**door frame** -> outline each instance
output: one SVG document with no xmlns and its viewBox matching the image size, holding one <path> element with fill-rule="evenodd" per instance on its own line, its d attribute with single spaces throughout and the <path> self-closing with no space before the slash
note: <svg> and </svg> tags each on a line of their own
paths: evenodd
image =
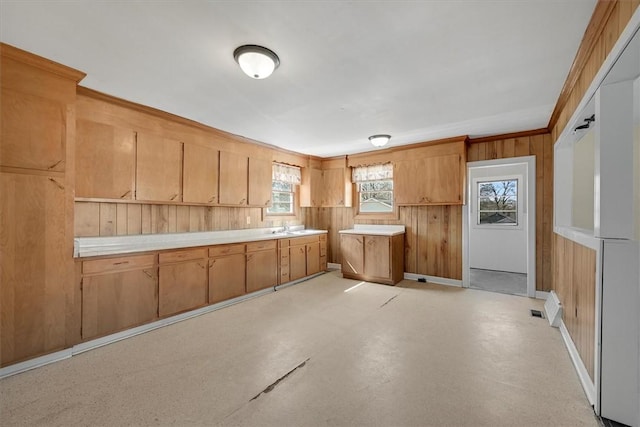
<svg viewBox="0 0 640 427">
<path fill-rule="evenodd" d="M 467 172 L 465 204 L 463 211 L 463 228 L 462 232 L 463 246 L 462 260 L 463 274 L 462 286 L 469 289 L 470 283 L 470 259 L 469 236 L 471 224 L 470 222 L 473 217 L 470 212 L 471 206 L 472 183 L 470 178 L 472 169 L 495 166 L 516 165 L 524 164 L 527 168 L 526 176 L 527 182 L 527 197 L 524 209 L 527 214 L 527 297 L 536 298 L 536 177 L 536 160 L 535 156 L 525 156 L 500 159 L 470 162 L 467 163 Z"/>
</svg>

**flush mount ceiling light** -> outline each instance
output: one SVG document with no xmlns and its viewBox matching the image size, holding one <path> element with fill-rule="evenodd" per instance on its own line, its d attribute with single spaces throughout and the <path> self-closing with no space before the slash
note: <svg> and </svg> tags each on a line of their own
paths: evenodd
<svg viewBox="0 0 640 427">
<path fill-rule="evenodd" d="M 278 56 L 272 51 L 264 47 L 255 45 L 243 45 L 234 50 L 234 58 L 245 74 L 254 79 L 263 79 L 269 77 L 278 66 L 280 63 Z"/>
<path fill-rule="evenodd" d="M 384 134 L 381 134 L 377 135 L 373 135 L 368 138 L 371 143 L 376 147 L 381 147 L 387 144 L 391 137 L 392 136 Z"/>
</svg>

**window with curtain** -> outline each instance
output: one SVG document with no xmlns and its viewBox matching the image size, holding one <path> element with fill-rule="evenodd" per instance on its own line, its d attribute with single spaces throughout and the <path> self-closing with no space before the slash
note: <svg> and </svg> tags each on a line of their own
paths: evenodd
<svg viewBox="0 0 640 427">
<path fill-rule="evenodd" d="M 294 194 L 295 185 L 300 184 L 301 180 L 300 168 L 283 164 L 274 163 L 272 168 L 272 206 L 267 209 L 267 213 L 271 215 L 295 215 L 295 199 Z"/>
<path fill-rule="evenodd" d="M 359 214 L 376 213 L 388 213 L 393 212 L 393 166 L 390 162 L 386 164 L 354 167 L 352 173 L 352 181 L 356 184 L 359 202 Z"/>
</svg>

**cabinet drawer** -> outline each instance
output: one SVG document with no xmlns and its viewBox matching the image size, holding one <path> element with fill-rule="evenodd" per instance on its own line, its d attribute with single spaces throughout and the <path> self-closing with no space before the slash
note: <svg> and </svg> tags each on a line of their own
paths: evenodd
<svg viewBox="0 0 640 427">
<path fill-rule="evenodd" d="M 319 237 L 320 242 L 326 242 L 327 240 L 327 234 L 320 234 Z"/>
<path fill-rule="evenodd" d="M 86 261 L 84 260 L 82 270 L 84 274 L 88 274 L 105 273 L 114 271 L 131 269 L 149 267 L 153 266 L 155 261 L 155 255 L 153 254 L 146 255 L 132 256 Z"/>
<path fill-rule="evenodd" d="M 232 245 L 221 245 L 209 248 L 209 256 L 212 257 L 228 255 L 233 254 L 240 254 L 245 252 L 245 244 L 234 244 Z"/>
<path fill-rule="evenodd" d="M 289 247 L 290 243 L 290 240 L 288 239 L 279 239 L 278 242 L 278 247 L 280 248 L 284 248 Z"/>
<path fill-rule="evenodd" d="M 203 248 L 204 249 L 199 249 L 179 251 L 174 252 L 162 253 L 159 256 L 159 264 L 168 263 L 198 259 L 207 258 L 207 250 Z"/>
<path fill-rule="evenodd" d="M 326 246 L 322 245 L 320 247 L 320 255 L 321 257 L 326 256 Z"/>
<path fill-rule="evenodd" d="M 315 236 L 309 236 L 294 238 L 290 239 L 290 245 L 293 246 L 302 245 L 311 243 L 315 243 L 319 241 L 318 235 L 313 235 Z"/>
<path fill-rule="evenodd" d="M 265 241 L 261 241 L 249 243 L 247 245 L 247 252 L 253 252 L 262 250 L 275 249 L 276 249 L 277 244 L 276 240 L 267 240 Z"/>
<path fill-rule="evenodd" d="M 283 266 L 288 266 L 289 264 L 289 254 L 288 250 L 282 250 L 280 256 L 280 265 Z"/>
</svg>

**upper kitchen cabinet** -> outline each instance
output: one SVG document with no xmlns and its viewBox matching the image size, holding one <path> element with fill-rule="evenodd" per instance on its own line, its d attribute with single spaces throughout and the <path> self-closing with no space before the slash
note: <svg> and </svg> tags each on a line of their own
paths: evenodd
<svg viewBox="0 0 640 427">
<path fill-rule="evenodd" d="M 309 167 L 301 168 L 300 202 L 300 207 L 320 207 L 321 205 L 323 193 L 322 174 L 322 170 L 320 169 Z"/>
<path fill-rule="evenodd" d="M 0 164 L 3 166 L 52 172 L 64 172 L 66 164 L 66 151 L 75 126 L 75 93 L 77 82 L 84 77 L 83 73 L 33 55 L 5 44 L 1 44 L 2 67 L 1 88 L 1 125 Z"/>
<path fill-rule="evenodd" d="M 265 207 L 271 206 L 272 188 L 272 160 L 254 158 L 249 158 L 248 183 L 248 204 L 252 206 Z"/>
<path fill-rule="evenodd" d="M 76 197 L 132 200 L 135 181 L 135 133 L 131 130 L 119 128 L 106 124 L 85 120 L 78 120 L 76 124 Z"/>
<path fill-rule="evenodd" d="M 182 202 L 182 142 L 150 134 L 137 133 L 136 164 L 136 200 L 155 201 Z"/>
<path fill-rule="evenodd" d="M 239 205 L 243 206 L 247 205 L 248 191 L 248 170 L 249 160 L 246 155 L 238 154 L 225 151 L 221 151 L 220 154 L 219 199 L 219 203 L 225 205 Z"/>
<path fill-rule="evenodd" d="M 300 191 L 301 195 L 301 207 L 351 207 L 352 203 L 352 186 L 350 172 L 350 168 L 346 166 L 346 158 L 322 160 L 321 164 L 321 170 L 313 167 L 304 168 L 302 172 L 302 182 Z"/>
<path fill-rule="evenodd" d="M 219 154 L 218 150 L 207 146 L 184 143 L 183 188 L 183 201 L 186 203 L 200 203 L 213 204 L 218 203 L 218 186 Z"/>
<path fill-rule="evenodd" d="M 465 197 L 464 191 L 466 172 L 466 138 L 455 139 L 396 152 L 393 161 L 394 167 L 394 197 L 396 205 L 463 205 Z"/>
<path fill-rule="evenodd" d="M 394 181 L 395 201 L 396 205 L 455 205 L 463 204 L 463 180 L 465 164 L 460 154 L 444 155 L 404 161 L 399 161 L 394 164 Z"/>
</svg>

